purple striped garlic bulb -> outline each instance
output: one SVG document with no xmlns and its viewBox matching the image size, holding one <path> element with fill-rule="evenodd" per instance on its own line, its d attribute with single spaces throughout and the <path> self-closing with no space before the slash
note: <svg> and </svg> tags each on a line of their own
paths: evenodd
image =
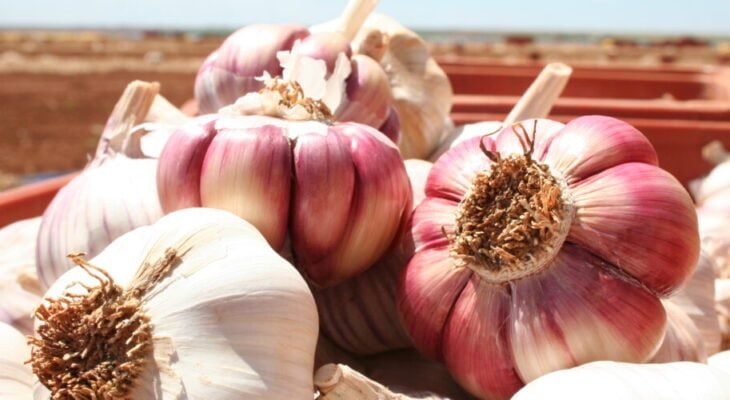
<svg viewBox="0 0 730 400">
<path fill-rule="evenodd" d="M 690 197 L 676 179 L 658 167 L 656 153 L 647 139 L 635 128 L 619 120 L 599 115 L 578 118 L 565 125 L 547 120 L 530 120 L 502 130 L 497 135 L 470 139 L 445 153 L 433 166 L 426 185 L 426 198 L 415 210 L 411 229 L 416 252 L 402 275 L 399 290 L 399 308 L 414 345 L 430 357 L 443 361 L 456 379 L 468 391 L 481 398 L 507 399 L 525 384 L 549 372 L 597 360 L 645 362 L 655 353 L 664 335 L 666 316 L 659 298 L 676 290 L 692 272 L 700 252 L 697 221 Z"/>
<path fill-rule="evenodd" d="M 377 61 L 365 55 L 353 55 L 350 42 L 377 2 L 373 0 L 353 0 L 340 18 L 331 26 L 313 31 L 301 26 L 291 25 L 268 25 L 260 24 L 247 26 L 233 33 L 203 62 L 196 76 L 195 94 L 201 113 L 213 113 L 226 106 L 232 104 L 240 97 L 264 88 L 263 82 L 258 78 L 263 75 L 282 76 L 284 70 L 279 60 L 280 53 L 287 52 L 324 61 L 329 75 L 335 72 L 336 61 L 340 54 L 344 54 L 349 62 L 351 73 L 346 78 L 346 92 L 342 103 L 337 110 L 331 110 L 337 121 L 357 122 L 379 128 L 392 123 L 393 101 L 388 75 Z"/>
<path fill-rule="evenodd" d="M 335 109 L 345 89 L 341 73 L 336 73 L 325 80 L 325 65 L 306 57 L 292 57 L 285 62 L 284 76 L 293 80 L 268 79 L 264 90 L 246 95 L 217 114 L 203 116 L 174 132 L 160 156 L 157 179 L 160 200 L 164 213 L 183 208 L 200 206 L 227 210 L 247 220 L 258 228 L 275 250 L 292 250 L 296 265 L 318 286 L 331 285 L 364 271 L 382 256 L 394 240 L 408 212 L 411 193 L 408 178 L 398 148 L 382 133 L 369 126 L 350 122 L 335 123 L 329 110 Z M 335 71 L 346 72 L 348 65 L 340 54 Z"/>
</svg>

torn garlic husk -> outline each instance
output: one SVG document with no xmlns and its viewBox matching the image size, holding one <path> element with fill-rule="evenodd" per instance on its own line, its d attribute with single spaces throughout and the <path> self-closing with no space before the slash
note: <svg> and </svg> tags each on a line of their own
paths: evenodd
<svg viewBox="0 0 730 400">
<path fill-rule="evenodd" d="M 4 400 L 28 400 L 32 398 L 34 378 L 30 368 L 26 363 L 30 355 L 30 349 L 27 344 L 25 336 L 20 332 L 11 326 L 0 321 L 0 397 Z"/>
<path fill-rule="evenodd" d="M 36 242 L 41 221 L 41 217 L 37 217 L 16 222 L 0 229 L 0 322 L 6 323 L 27 334 L 32 332 L 32 323 L 31 314 L 40 302 L 43 291 L 37 276 L 35 264 L 35 256 Z"/>
<path fill-rule="evenodd" d="M 557 398 L 567 400 L 612 400 L 619 399 L 652 400 L 656 399 L 671 400 L 702 399 L 707 400 L 719 400 L 726 399 L 730 390 L 730 374 L 718 368 L 699 363 L 687 362 L 677 362 L 661 364 L 638 364 L 604 361 L 599 361 L 565 370 L 550 373 L 530 383 L 514 396 L 512 400 L 540 400 Z"/>
<path fill-rule="evenodd" d="M 88 261 L 77 255 L 69 256 L 77 265 L 59 278 L 47 292 L 43 303 L 36 312 L 36 336 L 30 339 L 32 351 L 29 363 L 38 379 L 51 393 L 50 399 L 81 398 L 185 399 L 311 399 L 314 353 L 318 331 L 316 307 L 305 282 L 293 267 L 268 246 L 263 236 L 250 224 L 226 211 L 192 208 L 169 214 L 152 225 L 136 229 L 118 238 L 96 257 Z M 35 399 L 49 399 L 39 393 Z"/>
<path fill-rule="evenodd" d="M 47 288 L 63 273 L 74 265 L 65 257 L 72 252 L 83 252 L 93 257 L 114 239 L 134 228 L 150 224 L 163 216 L 157 193 L 156 179 L 157 157 L 172 132 L 172 126 L 186 120 L 178 110 L 170 110 L 171 105 L 159 95 L 159 84 L 136 81 L 129 84 L 120 98 L 108 120 L 99 142 L 96 154 L 82 172 L 58 192 L 45 211 L 39 232 L 36 253 L 37 274 L 43 286 Z"/>
<path fill-rule="evenodd" d="M 588 115 L 564 124 L 543 120 L 527 120 L 504 129 L 494 135 L 472 138 L 447 151 L 432 167 L 426 186 L 426 198 L 415 210 L 410 228 L 416 251 L 400 278 L 398 305 L 406 327 L 416 347 L 430 357 L 444 362 L 456 380 L 475 397 L 508 398 L 524 385 L 550 372 L 598 360 L 645 362 L 657 352 L 666 328 L 666 314 L 659 298 L 675 292 L 693 273 L 699 254 L 697 220 L 690 196 L 676 179 L 658 167 L 656 153 L 644 135 L 619 119 Z"/>
</svg>

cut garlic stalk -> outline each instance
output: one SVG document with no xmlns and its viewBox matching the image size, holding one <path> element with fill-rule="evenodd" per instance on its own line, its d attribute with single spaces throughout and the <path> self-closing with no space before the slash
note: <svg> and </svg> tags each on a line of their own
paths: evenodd
<svg viewBox="0 0 730 400">
<path fill-rule="evenodd" d="M 393 392 L 384 386 L 370 379 L 356 371 L 346 365 L 338 364 L 327 364 L 318 369 L 314 378 L 315 386 L 319 392 L 318 400 L 413 400 L 417 399 L 430 400 L 438 400 L 443 398 L 432 394 L 415 395 L 418 397 L 413 397 L 403 394 Z"/>
<path fill-rule="evenodd" d="M 79 398 L 186 399 L 312 399 L 312 375 L 318 323 L 314 301 L 305 283 L 296 270 L 268 246 L 263 236 L 251 225 L 227 212 L 208 209 L 186 209 L 167 215 L 154 224 L 134 230 L 117 239 L 95 258 L 87 262 L 77 254 L 70 257 L 79 265 L 60 277 L 46 293 L 44 303 L 36 312 L 37 324 L 30 363 L 37 378 L 51 391 L 52 399 Z M 49 397 L 37 395 L 38 400 Z"/>
<path fill-rule="evenodd" d="M 434 162 L 445 152 L 466 140 L 500 130 L 502 127 L 511 125 L 517 122 L 529 119 L 542 119 L 548 117 L 553 105 L 565 87 L 572 73 L 572 68 L 562 63 L 553 63 L 546 65 L 513 107 L 504 121 L 486 121 L 455 127 L 446 127 L 452 129 L 440 144 L 437 150 L 430 155 L 429 159 Z"/>
<path fill-rule="evenodd" d="M 82 251 L 93 257 L 115 238 L 137 227 L 150 224 L 162 216 L 155 180 L 157 161 L 144 152 L 158 152 L 171 132 L 166 124 L 157 124 L 154 143 L 140 143 L 147 130 L 136 126 L 147 119 L 148 113 L 153 105 L 165 106 L 164 102 L 158 99 L 159 84 L 136 81 L 129 84 L 110 116 L 99 143 L 96 155 L 80 175 L 59 191 L 44 213 L 39 233 L 36 259 L 38 276 L 46 288 L 73 264 L 66 257 L 68 253 Z M 170 112 L 156 111 L 156 118 L 169 118 Z M 173 118 L 173 122 L 183 119 Z"/>
<path fill-rule="evenodd" d="M 685 400 L 689 399 L 716 400 L 726 400 L 730 391 L 730 374 L 718 369 L 704 364 L 687 362 L 679 362 L 663 364 L 635 364 L 601 361 L 561 371 L 554 372 L 540 378 L 529 384 L 514 396 L 512 400 L 539 400 L 552 399 L 575 400 L 614 400 L 618 399 L 649 400 L 659 399 L 666 400 Z"/>
<path fill-rule="evenodd" d="M 0 229 L 0 322 L 6 323 L 27 334 L 32 332 L 32 325 L 31 314 L 40 302 L 43 292 L 36 273 L 35 258 L 36 241 L 41 221 L 40 217 L 19 221 Z"/>
<path fill-rule="evenodd" d="M 667 321 L 659 297 L 674 292 L 693 272 L 700 252 L 696 216 L 690 197 L 675 178 L 657 167 L 657 155 L 648 140 L 632 126 L 610 117 L 593 116 L 578 118 L 563 126 L 556 122 L 533 120 L 504 129 L 495 136 L 469 139 L 445 153 L 432 167 L 426 186 L 426 198 L 415 210 L 411 229 L 416 251 L 400 279 L 399 306 L 405 325 L 416 347 L 430 357 L 443 360 L 457 381 L 475 396 L 507 399 L 523 385 L 549 372 L 601 359 L 644 363 L 658 350 Z"/>
<path fill-rule="evenodd" d="M 26 343 L 26 338 L 18 331 L 11 326 L 0 321 L 0 397 L 4 400 L 28 400 L 32 398 L 33 392 L 33 375 L 30 368 L 25 363 L 28 359 L 30 354 L 30 350 Z"/>
</svg>

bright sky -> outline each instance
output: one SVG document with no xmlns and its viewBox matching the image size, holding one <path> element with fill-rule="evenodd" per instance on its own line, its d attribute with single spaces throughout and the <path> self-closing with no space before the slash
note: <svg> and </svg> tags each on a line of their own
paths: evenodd
<svg viewBox="0 0 730 400">
<path fill-rule="evenodd" d="M 392 16 L 408 26 L 418 29 L 471 29 L 486 30 L 618 33 L 701 34 L 730 36 L 730 0 L 444 0 L 381 0 L 377 10 Z M 3 0 L 0 15 L 0 28 L 22 27 L 151 28 L 166 29 L 235 28 L 254 22 L 270 22 L 275 23 L 294 22 L 307 25 L 329 19 L 339 14 L 347 0 L 103 0 Z"/>
</svg>

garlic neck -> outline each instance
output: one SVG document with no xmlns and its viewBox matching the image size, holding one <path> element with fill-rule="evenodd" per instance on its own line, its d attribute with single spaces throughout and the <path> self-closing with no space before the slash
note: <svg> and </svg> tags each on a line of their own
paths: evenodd
<svg viewBox="0 0 730 400">
<path fill-rule="evenodd" d="M 37 336 L 29 339 L 33 347 L 30 362 L 34 373 L 42 384 L 51 391 L 51 399 L 82 398 L 122 398 L 129 394 L 149 357 L 152 349 L 152 329 L 149 318 L 142 309 L 142 297 L 162 279 L 167 275 L 177 261 L 176 253 L 169 249 L 164 258 L 153 264 L 144 264 L 129 289 L 122 289 L 103 269 L 93 266 L 78 255 L 69 256 L 73 261 L 99 282 L 98 286 L 88 287 L 79 283 L 87 292 L 83 294 L 67 292 L 60 298 L 46 300 L 36 311 L 35 315 L 42 323 L 37 330 Z"/>
<path fill-rule="evenodd" d="M 551 172 L 548 166 L 533 160 L 529 154 L 511 156 L 503 158 L 492 152 L 494 163 L 489 170 L 480 172 L 473 180 L 471 188 L 458 207 L 454 233 L 449 236 L 451 254 L 462 260 L 464 266 L 471 268 L 484 279 L 490 282 L 499 283 L 521 278 L 542 271 L 557 253 L 567 236 L 573 216 L 573 205 L 564 179 Z"/>
</svg>

